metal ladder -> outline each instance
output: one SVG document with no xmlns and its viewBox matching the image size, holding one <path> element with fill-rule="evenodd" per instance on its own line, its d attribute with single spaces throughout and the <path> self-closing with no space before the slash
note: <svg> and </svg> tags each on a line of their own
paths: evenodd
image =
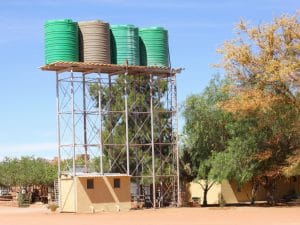
<svg viewBox="0 0 300 225">
<path fill-rule="evenodd" d="M 59 204 L 59 182 L 57 178 L 54 182 L 54 201 L 58 206 Z"/>
</svg>

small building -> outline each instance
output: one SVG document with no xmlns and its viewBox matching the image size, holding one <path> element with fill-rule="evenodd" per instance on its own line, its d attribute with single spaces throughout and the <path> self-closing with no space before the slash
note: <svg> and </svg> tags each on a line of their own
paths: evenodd
<svg viewBox="0 0 300 225">
<path fill-rule="evenodd" d="M 252 186 L 250 182 L 246 183 L 244 186 L 240 187 L 234 182 L 224 181 L 220 184 L 216 182 L 208 192 L 207 199 L 208 204 L 219 204 L 221 200 L 220 198 L 227 204 L 232 204 L 247 203 L 251 202 L 251 198 Z M 295 193 L 295 195 L 300 196 L 300 176 L 294 176 L 296 177 L 287 178 L 281 177 L 277 179 L 276 178 L 274 196 L 277 200 L 283 199 L 291 193 Z M 203 195 L 203 191 L 199 183 L 191 182 L 186 185 L 185 205 L 186 204 L 193 202 L 193 198 L 200 199 L 202 205 Z M 256 196 L 255 201 L 267 201 L 267 194 L 265 190 L 262 186 L 259 186 Z M 198 182 L 203 182 L 202 180 Z"/>
<path fill-rule="evenodd" d="M 131 207 L 130 180 L 131 176 L 124 174 L 105 174 L 103 175 L 95 173 L 81 173 L 83 174 L 78 174 L 74 177 L 67 175 L 62 175 L 59 182 L 60 190 L 60 196 L 59 203 L 61 212 L 91 213 L 110 211 L 128 211 Z"/>
</svg>

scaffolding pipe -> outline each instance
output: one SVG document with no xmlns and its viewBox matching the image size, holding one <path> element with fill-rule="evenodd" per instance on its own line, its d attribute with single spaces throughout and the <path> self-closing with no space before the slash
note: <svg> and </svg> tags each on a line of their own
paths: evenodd
<svg viewBox="0 0 300 225">
<path fill-rule="evenodd" d="M 72 133 L 73 157 L 73 176 L 74 194 L 74 212 L 77 212 L 76 187 L 76 167 L 75 163 L 76 153 L 76 133 L 75 112 L 75 95 L 74 82 L 74 78 L 73 69 L 71 69 L 71 96 L 72 102 L 71 108 L 72 114 Z"/>
<path fill-rule="evenodd" d="M 57 144 L 58 152 L 58 182 L 59 188 L 58 193 L 61 189 L 61 184 L 60 180 L 61 174 L 61 147 L 60 130 L 60 111 L 59 88 L 59 74 L 60 73 L 56 72 L 56 101 L 57 119 L 57 136 L 58 146 Z M 58 202 L 60 209 L 61 207 L 61 194 L 59 193 L 58 196 Z"/>
<path fill-rule="evenodd" d="M 84 168 L 85 172 L 88 172 L 87 159 L 88 150 L 87 147 L 87 122 L 86 105 L 86 81 L 85 74 L 82 74 L 83 98 L 83 126 L 84 144 L 84 152 L 85 150 L 84 159 Z"/>
<path fill-rule="evenodd" d="M 125 80 L 124 78 L 125 85 L 124 89 L 125 93 L 125 120 L 126 132 L 125 130 L 126 134 L 126 163 L 127 169 L 126 167 L 127 172 L 127 175 L 130 175 L 129 158 L 129 145 L 128 128 L 128 101 L 127 84 L 127 77 L 128 73 L 126 70 L 125 75 Z"/>
<path fill-rule="evenodd" d="M 155 178 L 155 160 L 154 143 L 154 126 L 153 103 L 153 78 L 151 74 L 150 76 L 150 102 L 151 120 L 151 141 L 152 159 L 152 170 L 153 194 L 153 206 L 155 209 L 156 205 L 156 195 Z"/>
<path fill-rule="evenodd" d="M 113 75 L 108 75 L 109 89 L 109 93 L 108 110 L 105 112 L 109 114 L 109 133 L 112 135 L 109 135 L 109 140 L 110 144 L 113 144 L 113 137 L 112 133 L 113 127 L 112 123 L 113 123 L 112 100 L 112 83 L 111 76 Z M 111 172 L 112 168 L 111 160 L 109 158 L 109 163 L 110 167 L 109 172 Z M 115 149 L 111 146 L 109 146 L 109 151 L 111 155 L 111 151 Z M 120 113 L 124 113 L 124 111 L 119 111 Z"/>
<path fill-rule="evenodd" d="M 99 119 L 100 119 L 99 126 L 100 124 L 99 131 L 99 140 L 100 156 L 100 174 L 103 175 L 103 153 L 102 136 L 102 105 L 101 88 L 101 73 L 98 73 L 99 77 L 98 88 L 98 103 Z"/>
<path fill-rule="evenodd" d="M 176 73 L 174 76 L 174 99 L 175 97 L 174 101 L 176 106 L 175 107 L 176 114 L 175 115 L 176 125 L 175 123 L 176 129 L 175 135 L 176 147 L 176 163 L 177 169 L 176 167 L 177 177 L 177 206 L 180 207 L 181 205 L 180 185 L 180 179 L 179 162 L 179 157 L 178 134 L 178 111 L 177 94 L 177 82 Z"/>
<path fill-rule="evenodd" d="M 76 127 L 75 120 L 75 94 L 74 85 L 73 81 L 74 81 L 73 69 L 71 69 L 71 99 L 72 99 L 71 103 L 72 121 L 72 140 L 73 158 L 73 175 L 75 178 L 76 172 L 75 160 L 76 156 L 76 135 L 75 131 Z"/>
</svg>

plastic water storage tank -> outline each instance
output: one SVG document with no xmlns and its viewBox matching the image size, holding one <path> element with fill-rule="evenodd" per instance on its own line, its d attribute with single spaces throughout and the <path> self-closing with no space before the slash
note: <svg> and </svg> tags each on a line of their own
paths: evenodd
<svg viewBox="0 0 300 225">
<path fill-rule="evenodd" d="M 48 64 L 59 61 L 68 61 L 74 62 L 79 61 L 79 57 L 78 34 L 78 27 L 77 23 L 69 19 L 62 20 L 49 20 L 44 24 L 45 32 L 45 60 L 46 64 Z"/>
<path fill-rule="evenodd" d="M 132 25 L 114 25 L 110 26 L 111 31 L 111 35 L 112 63 L 115 64 L 125 64 L 127 59 L 129 65 L 140 65 L 139 45 L 139 41 L 138 28 Z"/>
<path fill-rule="evenodd" d="M 81 61 L 88 62 L 100 63 L 105 64 L 110 64 L 111 60 L 110 49 L 110 35 L 109 24 L 98 20 L 92 21 L 86 21 L 78 22 L 79 29 L 80 43 L 80 55 Z"/>
<path fill-rule="evenodd" d="M 143 28 L 139 29 L 140 43 L 141 65 L 148 66 L 160 66 L 169 67 L 169 55 L 168 36 L 168 32 L 162 27 L 151 27 L 147 28 Z"/>
</svg>

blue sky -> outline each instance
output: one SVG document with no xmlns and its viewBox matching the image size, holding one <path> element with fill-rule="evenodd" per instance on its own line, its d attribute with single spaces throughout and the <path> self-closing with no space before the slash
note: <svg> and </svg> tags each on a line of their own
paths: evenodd
<svg viewBox="0 0 300 225">
<path fill-rule="evenodd" d="M 57 19 L 70 18 L 76 21 L 94 19 L 100 19 L 113 24 L 133 24 L 139 27 L 150 26 L 163 26 L 168 29 L 172 64 L 173 67 L 185 67 L 183 73 L 178 76 L 178 99 L 181 104 L 185 97 L 193 93 L 199 93 L 204 89 L 212 75 L 220 71 L 214 69 L 210 65 L 217 62 L 219 58 L 215 51 L 225 40 L 233 37 L 233 25 L 243 18 L 255 24 L 266 22 L 283 13 L 295 13 L 300 7 L 300 0 L 254 0 L 250 1 L 232 0 L 212 0 L 208 1 L 194 0 L 75 0 L 27 0 L 10 0 L 1 2 L 0 13 L 1 32 L 0 41 L 0 60 L 1 66 L 0 99 L 1 106 L 0 115 L 0 158 L 7 156 L 33 155 L 38 156 L 51 157 L 56 155 L 56 121 L 55 88 L 55 74 L 50 72 L 43 72 L 38 69 L 44 62 L 43 23 L 49 19 Z"/>
</svg>

